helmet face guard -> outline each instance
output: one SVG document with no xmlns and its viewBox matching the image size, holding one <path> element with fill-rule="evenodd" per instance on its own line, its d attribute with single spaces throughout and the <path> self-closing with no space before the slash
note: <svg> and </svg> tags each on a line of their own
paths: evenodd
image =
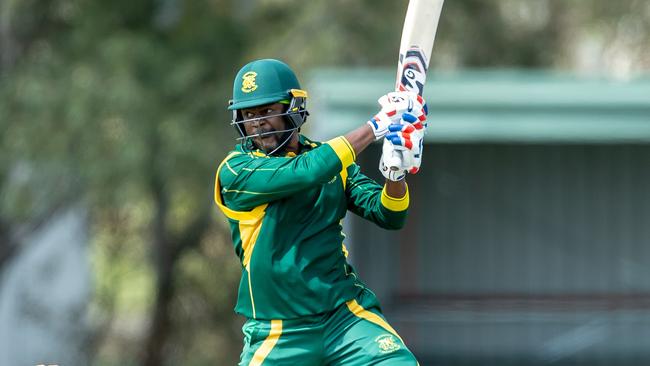
<svg viewBox="0 0 650 366">
<path fill-rule="evenodd" d="M 243 124 L 268 118 L 269 117 L 261 117 L 249 119 L 244 119 L 240 109 L 232 110 L 232 120 L 231 125 L 234 125 L 240 136 L 237 140 L 244 140 L 244 145 L 253 138 L 273 134 L 281 133 L 285 134 L 282 144 L 268 155 L 273 153 L 286 144 L 294 133 L 305 123 L 309 113 L 306 108 L 307 100 L 308 95 L 306 91 L 298 89 L 292 89 L 287 92 L 291 98 L 285 112 L 273 116 L 282 116 L 288 124 L 287 128 L 283 130 L 251 135 L 247 135 Z M 232 104 L 231 100 L 228 104 Z"/>
</svg>

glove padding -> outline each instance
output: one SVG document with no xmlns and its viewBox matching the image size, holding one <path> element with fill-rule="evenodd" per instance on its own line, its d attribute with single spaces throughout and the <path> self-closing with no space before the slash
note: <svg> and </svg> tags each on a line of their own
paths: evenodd
<svg viewBox="0 0 650 366">
<path fill-rule="evenodd" d="M 401 123 L 401 117 L 404 113 L 408 113 L 414 116 L 421 122 L 426 121 L 427 108 L 423 98 L 416 93 L 403 91 L 404 92 L 391 92 L 381 97 L 378 101 L 382 108 L 375 116 L 368 121 L 373 131 L 376 140 L 383 138 L 388 132 L 388 127 L 392 124 L 396 125 Z"/>
<path fill-rule="evenodd" d="M 413 115 L 406 113 L 402 115 L 402 122 L 398 125 L 389 125 L 389 133 L 385 136 L 384 145 L 382 149 L 382 161 L 385 165 L 394 170 L 400 170 L 405 169 L 411 174 L 416 174 L 419 170 L 421 164 L 423 149 L 423 140 L 427 125 L 425 119 L 424 123 Z M 392 148 L 387 147 L 387 144 L 392 145 Z M 386 153 L 391 150 L 390 155 Z"/>
<path fill-rule="evenodd" d="M 395 149 L 395 147 L 389 140 L 385 139 L 382 148 L 382 155 L 379 162 L 379 170 L 386 179 L 393 181 L 398 181 L 404 179 L 411 166 L 412 154 L 410 151 L 399 151 Z M 386 163 L 386 157 L 392 157 L 396 153 L 400 153 L 400 164 L 404 164 L 397 167 L 398 169 L 394 170 Z"/>
</svg>

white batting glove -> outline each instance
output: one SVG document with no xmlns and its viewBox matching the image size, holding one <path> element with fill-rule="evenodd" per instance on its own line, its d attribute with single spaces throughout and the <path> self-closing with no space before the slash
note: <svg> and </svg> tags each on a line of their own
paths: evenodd
<svg viewBox="0 0 650 366">
<path fill-rule="evenodd" d="M 388 139 L 384 139 L 382 149 L 382 154 L 379 163 L 379 170 L 386 179 L 393 181 L 399 181 L 405 178 L 406 175 L 411 168 L 413 161 L 412 152 L 407 150 L 396 150 L 394 145 Z M 391 168 L 386 161 L 387 157 L 399 156 L 400 164 L 395 171 Z"/>
<path fill-rule="evenodd" d="M 403 113 L 409 113 L 413 115 L 417 118 L 422 121 L 426 120 L 426 114 L 427 112 L 425 103 L 421 96 L 413 92 L 391 92 L 381 97 L 378 101 L 382 108 L 376 115 L 367 122 L 372 129 L 376 140 L 383 138 L 388 132 L 388 127 L 392 124 L 399 124 Z"/>
<path fill-rule="evenodd" d="M 392 154 L 382 158 L 383 162 L 390 168 L 399 169 L 407 165 L 409 173 L 414 174 L 418 172 L 421 164 L 424 134 L 426 130 L 426 119 L 423 123 L 413 115 L 406 113 L 402 115 L 402 119 L 400 125 L 389 125 L 389 132 L 385 137 L 385 141 L 390 142 L 393 146 L 393 150 Z M 404 155 L 403 151 L 408 151 L 409 155 Z"/>
</svg>

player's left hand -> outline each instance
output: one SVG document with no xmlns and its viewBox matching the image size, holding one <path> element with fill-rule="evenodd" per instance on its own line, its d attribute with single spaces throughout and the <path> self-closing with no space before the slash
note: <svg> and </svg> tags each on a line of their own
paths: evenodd
<svg viewBox="0 0 650 366">
<path fill-rule="evenodd" d="M 404 113 L 409 113 L 415 116 L 422 121 L 425 121 L 428 111 L 426 103 L 423 97 L 414 92 L 408 91 L 399 91 L 395 92 L 391 92 L 379 98 L 378 102 L 382 108 L 382 111 L 390 115 L 396 113 L 397 117 L 393 122 L 399 122 L 399 117 Z"/>
<path fill-rule="evenodd" d="M 414 116 L 422 123 L 426 120 L 427 109 L 423 98 L 414 92 L 400 91 L 402 92 L 391 92 L 381 97 L 378 101 L 381 106 L 381 110 L 367 122 L 372 129 L 376 140 L 383 138 L 388 132 L 388 126 L 401 123 L 401 119 L 404 113 L 408 113 Z"/>
</svg>

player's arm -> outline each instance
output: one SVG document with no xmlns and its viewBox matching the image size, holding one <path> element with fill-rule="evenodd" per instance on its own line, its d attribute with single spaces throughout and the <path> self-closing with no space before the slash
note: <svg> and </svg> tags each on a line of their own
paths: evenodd
<svg viewBox="0 0 650 366">
<path fill-rule="evenodd" d="M 364 124 L 364 125 L 352 131 L 345 135 L 346 140 L 349 142 L 354 151 L 356 155 L 360 154 L 369 145 L 376 140 L 375 135 L 372 128 L 368 124 Z"/>
<path fill-rule="evenodd" d="M 251 154 L 240 154 L 226 159 L 218 169 L 217 194 L 221 194 L 225 200 L 235 205 L 237 209 L 247 210 L 268 202 L 284 198 L 310 187 L 325 183 L 342 170 L 354 162 L 358 153 L 362 152 L 372 141 L 383 138 L 389 131 L 389 126 L 400 121 L 401 115 L 408 111 L 421 116 L 425 111 L 416 94 L 407 92 L 399 93 L 390 93 L 380 99 L 382 110 L 367 123 L 344 136 L 337 137 L 310 151 L 293 158 L 261 156 L 255 156 Z"/>
<path fill-rule="evenodd" d="M 407 187 L 406 180 L 404 179 L 397 181 L 392 181 L 387 179 L 385 183 L 385 187 L 387 195 L 391 197 L 404 197 L 407 192 Z"/>
<path fill-rule="evenodd" d="M 402 228 L 406 219 L 409 200 L 408 188 L 404 179 L 396 182 L 388 181 L 383 186 L 361 173 L 358 165 L 354 164 L 348 167 L 348 177 L 346 187 L 346 195 L 348 199 L 348 210 L 372 222 L 385 229 L 396 230 Z"/>
<path fill-rule="evenodd" d="M 414 174 L 418 172 L 422 157 L 423 138 L 426 125 L 426 114 L 422 115 L 423 118 L 418 118 L 411 114 L 404 113 L 399 124 L 389 126 L 389 132 L 385 136 L 379 165 L 379 169 L 386 180 L 380 196 L 377 192 L 379 185 L 360 173 L 358 166 L 354 165 L 348 168 L 350 180 L 348 195 L 349 209 L 363 217 L 372 221 L 385 228 L 392 229 L 400 229 L 404 223 L 409 202 L 408 188 L 405 179 L 408 172 Z M 396 151 L 400 151 L 400 159 L 388 163 L 389 159 L 394 156 Z"/>
<path fill-rule="evenodd" d="M 350 144 L 344 137 L 340 136 L 327 142 L 312 150 L 293 158 L 283 157 L 256 156 L 251 153 L 232 154 L 223 161 L 218 169 L 215 195 L 220 194 L 225 200 L 235 206 L 230 208 L 240 210 L 248 210 L 265 203 L 284 198 L 308 188 L 326 183 L 343 169 L 353 163 L 356 156 Z"/>
</svg>

